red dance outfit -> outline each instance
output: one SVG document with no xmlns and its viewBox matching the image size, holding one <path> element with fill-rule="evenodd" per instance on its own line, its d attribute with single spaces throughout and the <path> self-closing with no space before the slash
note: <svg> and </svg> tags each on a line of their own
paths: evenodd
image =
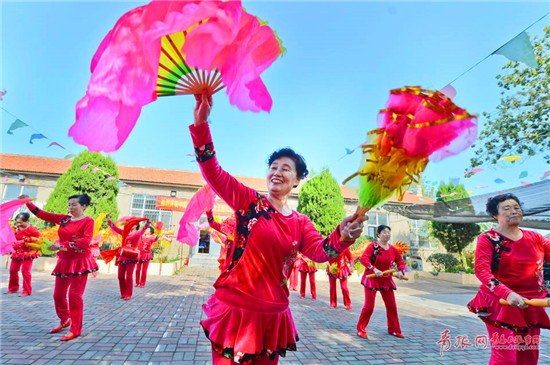
<svg viewBox="0 0 550 365">
<path fill-rule="evenodd" d="M 136 273 L 136 286 L 144 287 L 146 282 L 148 266 L 149 266 L 149 261 L 153 259 L 151 248 L 152 244 L 158 240 L 158 238 L 155 234 L 147 237 L 141 237 L 138 246 L 140 252 L 139 257 L 139 262 L 137 266 Z"/>
<path fill-rule="evenodd" d="M 393 269 L 395 262 L 399 271 L 404 273 L 406 266 L 398 250 L 392 245 L 388 244 L 389 246 L 387 250 L 383 248 L 375 241 L 367 247 L 360 260 L 366 269 L 362 278 L 361 282 L 364 287 L 365 295 L 365 303 L 360 316 L 357 326 L 358 332 L 366 332 L 366 328 L 369 322 L 375 306 L 375 299 L 377 290 L 381 293 L 386 308 L 388 333 L 393 334 L 401 334 L 394 292 L 396 287 L 391 274 L 373 278 L 366 278 L 367 275 L 374 274 L 374 268 L 383 271 Z"/>
<path fill-rule="evenodd" d="M 298 290 L 299 276 L 299 272 L 298 267 L 296 261 L 294 265 L 292 268 L 289 276 L 288 285 L 290 291 L 296 291 Z"/>
<path fill-rule="evenodd" d="M 288 278 L 299 251 L 314 261 L 323 262 L 337 255 L 354 242 L 341 242 L 338 228 L 326 239 L 319 234 L 310 220 L 304 215 L 294 211 L 286 216 L 277 211 L 269 202 L 267 198 L 239 182 L 219 166 L 210 135 L 209 127 L 206 123 L 199 126 L 190 126 L 196 154 L 203 177 L 212 188 L 236 213 L 236 230 L 235 241 L 228 253 L 228 261 L 214 286 L 216 290 L 203 307 L 207 318 L 200 323 L 212 344 L 214 365 L 224 357 L 240 363 L 262 360 L 266 358 L 275 359 L 278 354 L 284 356 L 287 350 L 296 350 L 297 333 L 289 307 Z"/>
<path fill-rule="evenodd" d="M 538 364 L 538 342 L 535 346 L 531 341 L 534 336 L 540 336 L 540 328 L 550 329 L 550 320 L 544 308 L 529 306 L 525 309 L 509 306 L 504 306 L 499 303 L 499 299 L 506 299 L 510 293 L 514 292 L 528 299 L 539 298 L 544 298 L 547 293 L 543 277 L 543 261 L 550 261 L 550 241 L 537 232 L 522 230 L 523 237 L 517 241 L 513 241 L 493 230 L 489 230 L 478 237 L 476 251 L 475 268 L 476 276 L 482 282 L 478 294 L 468 305 L 469 310 L 478 315 L 486 324 L 491 341 L 492 349 L 490 364 Z M 527 342 L 527 337 L 533 348 L 528 349 L 521 349 Z"/>
<path fill-rule="evenodd" d="M 83 295 L 89 273 L 99 270 L 97 263 L 92 257 L 90 244 L 92 240 L 94 225 L 94 220 L 87 216 L 73 222 L 70 215 L 56 214 L 43 211 L 31 203 L 26 203 L 29 210 L 39 218 L 48 222 L 60 225 L 58 232 L 59 244 L 65 249 L 57 252 L 57 263 L 52 273 L 56 278 L 54 292 L 54 301 L 57 315 L 63 325 L 70 317 L 71 323 L 70 332 L 74 335 L 80 335 L 82 331 L 83 311 Z"/>
<path fill-rule="evenodd" d="M 300 253 L 298 253 L 297 265 L 295 265 L 300 273 L 301 280 L 300 283 L 300 296 L 305 298 L 306 284 L 306 279 L 309 274 L 310 288 L 313 300 L 316 300 L 316 290 L 315 273 L 317 272 L 317 268 L 312 261 Z M 312 266 L 309 264 L 313 264 Z"/>
<path fill-rule="evenodd" d="M 117 257 L 118 271 L 118 278 L 121 298 L 131 298 L 133 291 L 133 274 L 137 263 L 139 263 L 139 257 L 135 259 L 129 258 L 121 255 Z M 122 246 L 137 249 L 141 237 L 148 225 L 145 225 L 141 230 L 130 234 L 126 237 L 126 241 L 122 243 Z M 123 231 L 109 220 L 108 223 L 113 233 L 122 235 Z"/>
<path fill-rule="evenodd" d="M 207 211 L 206 214 L 208 221 L 210 227 L 215 230 L 226 236 L 227 240 L 226 242 L 222 242 L 221 245 L 220 254 L 218 259 L 219 265 L 219 270 L 223 270 L 226 262 L 228 247 L 232 245 L 233 241 L 230 238 L 233 232 L 224 232 L 223 225 L 215 221 L 213 216 L 212 211 Z"/>
<path fill-rule="evenodd" d="M 348 310 L 352 310 L 350 295 L 347 283 L 347 277 L 352 274 L 354 260 L 349 248 L 341 252 L 339 256 L 335 258 L 331 258 L 328 262 L 327 269 L 326 269 L 329 280 L 330 288 L 330 307 L 337 307 L 337 295 L 336 282 L 339 278 L 343 297 L 344 304 Z M 331 267 L 333 264 L 337 264 L 338 272 L 336 273 L 331 273 Z"/>
<path fill-rule="evenodd" d="M 22 229 L 16 228 L 15 235 L 16 241 L 13 245 L 15 252 L 11 254 L 10 274 L 8 290 L 7 292 L 17 292 L 19 289 L 19 277 L 18 273 L 20 269 L 23 277 L 23 288 L 22 295 L 32 295 L 31 277 L 32 278 L 31 272 L 33 261 L 41 255 L 31 252 L 29 247 L 25 243 L 31 241 L 33 237 L 38 238 L 41 236 L 40 232 L 33 226 L 29 224 L 26 228 Z"/>
</svg>

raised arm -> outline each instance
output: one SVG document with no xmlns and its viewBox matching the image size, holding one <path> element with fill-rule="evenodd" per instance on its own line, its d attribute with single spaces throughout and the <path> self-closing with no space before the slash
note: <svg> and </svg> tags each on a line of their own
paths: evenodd
<svg viewBox="0 0 550 365">
<path fill-rule="evenodd" d="M 224 234 L 222 231 L 222 225 L 214 220 L 213 212 L 210 210 L 206 212 L 206 214 L 208 221 L 210 227 L 215 230 L 223 234 Z"/>
<path fill-rule="evenodd" d="M 342 241 L 340 231 L 342 224 L 341 224 L 325 239 L 316 229 L 310 219 L 303 215 L 301 215 L 302 223 L 302 235 L 299 250 L 301 252 L 307 257 L 316 262 L 323 262 L 327 261 L 331 258 L 336 258 L 343 251 L 353 244 L 356 241 Z"/>
<path fill-rule="evenodd" d="M 57 214 L 47 212 L 42 210 L 33 204 L 33 203 L 30 202 L 26 204 L 29 210 L 38 218 L 45 221 L 56 224 L 61 224 L 61 221 L 66 218 L 71 217 L 69 215 Z"/>
</svg>

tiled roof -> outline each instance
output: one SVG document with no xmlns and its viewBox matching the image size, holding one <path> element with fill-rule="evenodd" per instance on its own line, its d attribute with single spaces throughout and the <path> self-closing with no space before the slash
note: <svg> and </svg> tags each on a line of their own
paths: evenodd
<svg viewBox="0 0 550 365">
<path fill-rule="evenodd" d="M 137 183 L 152 185 L 187 186 L 199 187 L 205 184 L 204 180 L 199 172 L 193 172 L 189 171 L 118 165 L 120 180 L 130 185 Z M 2 170 L 20 173 L 32 173 L 42 175 L 50 175 L 57 176 L 62 174 L 70 167 L 72 160 L 23 155 L 7 154 L 0 154 L 0 169 Z M 260 192 L 267 193 L 266 179 L 262 178 L 235 176 L 242 183 Z M 354 200 L 358 198 L 355 194 L 344 187 L 339 186 L 345 199 Z M 292 195 L 297 195 L 299 192 L 299 188 L 294 190 Z"/>
</svg>

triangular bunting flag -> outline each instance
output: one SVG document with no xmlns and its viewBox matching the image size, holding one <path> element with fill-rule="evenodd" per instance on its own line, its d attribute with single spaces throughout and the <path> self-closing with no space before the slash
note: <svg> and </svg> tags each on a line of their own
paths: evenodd
<svg viewBox="0 0 550 365">
<path fill-rule="evenodd" d="M 504 56 L 510 60 L 513 61 L 521 62 L 533 68 L 538 68 L 538 64 L 533 48 L 529 39 L 526 33 L 522 32 L 517 36 L 495 51 L 494 50 L 493 54 L 499 54 Z"/>
<path fill-rule="evenodd" d="M 16 119 L 10 126 L 7 132 L 9 134 L 13 135 L 13 133 L 12 131 L 16 129 L 28 126 L 28 125 L 19 119 Z"/>
</svg>

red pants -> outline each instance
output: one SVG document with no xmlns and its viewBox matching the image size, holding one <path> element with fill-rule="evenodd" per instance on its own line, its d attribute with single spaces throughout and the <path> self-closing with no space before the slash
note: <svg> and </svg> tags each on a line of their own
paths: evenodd
<svg viewBox="0 0 550 365">
<path fill-rule="evenodd" d="M 300 272 L 301 281 L 300 288 L 300 294 L 303 298 L 305 296 L 306 286 L 306 277 L 309 275 L 310 288 L 312 296 L 312 299 L 316 299 L 316 289 L 315 276 L 315 272 L 309 272 L 311 273 L 305 272 Z"/>
<path fill-rule="evenodd" d="M 31 276 L 31 271 L 33 260 L 20 260 L 12 258 L 10 266 L 10 274 L 8 290 L 15 292 L 19 290 L 19 277 L 18 273 L 20 269 L 23 277 L 23 289 L 22 293 L 32 295 Z"/>
<path fill-rule="evenodd" d="M 297 291 L 298 287 L 299 273 L 297 266 L 298 265 L 294 265 L 290 273 L 288 283 L 289 291 Z"/>
<path fill-rule="evenodd" d="M 539 348 L 538 341 L 540 334 L 540 328 L 531 328 L 526 332 L 514 332 L 510 330 L 486 324 L 491 342 L 491 356 L 489 365 L 537 365 L 539 356 Z M 533 347 L 530 349 L 520 349 L 521 346 Z M 533 343 L 533 336 L 537 336 L 536 343 Z M 518 337 L 521 337 L 520 343 L 517 343 Z M 526 336 L 531 336 L 527 342 Z"/>
<path fill-rule="evenodd" d="M 137 263 L 133 263 L 127 262 L 129 263 L 119 263 L 118 268 L 118 277 L 121 295 L 123 297 L 127 296 L 131 297 L 133 292 L 133 274 L 136 264 Z"/>
<path fill-rule="evenodd" d="M 212 351 L 212 355 L 213 365 L 229 365 L 238 364 L 231 359 L 222 356 L 213 350 Z M 266 356 L 261 357 L 261 358 L 254 362 L 255 365 L 274 365 L 278 364 L 279 356 L 280 355 L 276 355 L 276 357 L 272 360 L 268 360 L 270 359 Z"/>
<path fill-rule="evenodd" d="M 137 263 L 136 274 L 136 285 L 140 285 L 142 287 L 145 285 L 147 276 L 147 272 L 149 264 L 149 261 L 145 261 L 138 264 Z"/>
<path fill-rule="evenodd" d="M 64 277 L 64 278 L 56 276 L 56 278 L 53 297 L 56 311 L 61 323 L 66 322 L 70 317 L 71 321 L 71 325 L 70 332 L 76 335 L 80 335 L 82 331 L 83 311 L 83 294 L 86 286 L 87 278 L 87 274 L 83 275 Z M 68 302 L 67 299 L 67 293 L 68 295 Z"/>
<path fill-rule="evenodd" d="M 336 281 L 337 279 L 329 275 L 330 293 L 330 303 L 331 307 L 337 307 L 337 298 Z M 340 279 L 340 283 L 343 296 L 344 305 L 347 307 L 351 306 L 351 302 L 349 290 L 347 286 L 347 277 Z"/>
<path fill-rule="evenodd" d="M 386 291 L 380 291 L 383 300 L 386 307 L 387 319 L 388 333 L 401 333 L 394 292 L 393 290 L 388 290 Z M 375 300 L 377 291 L 373 291 L 365 287 L 365 303 L 360 316 L 357 326 L 357 330 L 360 331 L 366 332 L 366 328 L 369 322 L 375 306 Z"/>
</svg>

